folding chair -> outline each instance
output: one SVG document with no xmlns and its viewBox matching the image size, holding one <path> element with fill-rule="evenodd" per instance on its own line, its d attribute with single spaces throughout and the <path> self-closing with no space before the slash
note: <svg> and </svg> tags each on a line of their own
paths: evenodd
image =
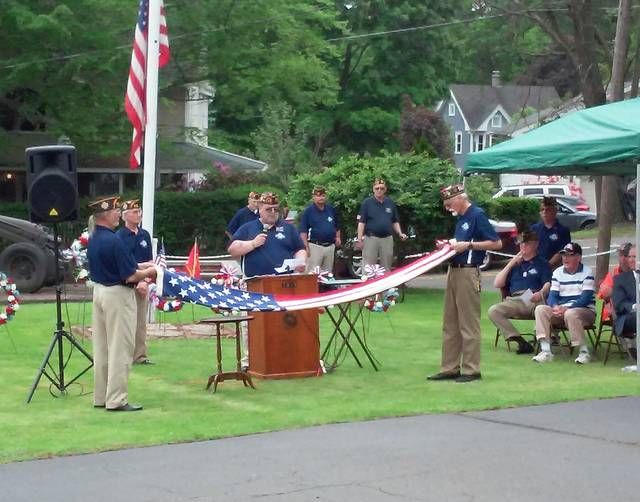
<svg viewBox="0 0 640 502">
<path fill-rule="evenodd" d="M 530 337 L 533 339 L 529 342 L 535 347 L 536 343 L 536 337 L 535 332 L 530 332 L 520 333 L 521 336 L 526 339 L 526 337 Z M 503 301 L 508 295 L 508 289 L 505 287 L 501 288 L 500 287 L 501 297 Z M 496 347 L 501 337 L 499 327 L 496 330 L 496 335 L 494 343 L 494 347 Z M 516 343 L 505 339 L 508 351 L 511 351 L 511 343 Z M 525 319 L 519 319 L 522 320 L 527 320 Z"/>
<path fill-rule="evenodd" d="M 603 361 L 603 366 L 607 363 L 609 356 L 612 352 L 612 346 L 615 346 L 614 352 L 620 355 L 623 360 L 626 355 L 630 360 L 634 360 L 633 356 L 629 350 L 625 341 L 620 339 L 620 337 L 615 332 L 614 326 L 615 322 L 615 311 L 611 305 L 611 316 L 609 322 L 609 336 L 608 340 L 599 340 L 599 344 L 606 344 L 606 349 Z"/>
</svg>

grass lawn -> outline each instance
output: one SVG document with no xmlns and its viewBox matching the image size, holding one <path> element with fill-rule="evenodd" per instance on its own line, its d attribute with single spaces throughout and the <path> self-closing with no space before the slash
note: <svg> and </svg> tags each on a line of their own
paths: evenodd
<svg viewBox="0 0 640 502">
<path fill-rule="evenodd" d="M 635 235 L 635 223 L 619 223 L 612 226 L 612 238 L 628 237 Z M 578 241 L 582 239 L 597 238 L 598 236 L 599 229 L 596 225 L 594 228 L 572 232 L 572 238 Z"/>
<path fill-rule="evenodd" d="M 256 381 L 257 390 L 244 388 L 240 382 L 223 382 L 215 395 L 203 389 L 214 366 L 214 339 L 175 339 L 151 341 L 149 354 L 157 364 L 153 366 L 134 366 L 130 380 L 130 400 L 144 404 L 145 410 L 139 413 L 110 413 L 92 407 L 92 373 L 84 375 L 65 397 L 55 398 L 50 395 L 47 381 L 42 380 L 31 403 L 25 404 L 26 397 L 52 336 L 55 323 L 55 304 L 25 304 L 9 324 L 0 327 L 0 351 L 2 391 L 0 397 L 0 462 L 149 445 L 201 440 L 335 422 L 355 421 L 394 416 L 487 409 L 595 398 L 634 395 L 640 393 L 640 380 L 637 375 L 621 373 L 622 360 L 615 355 L 605 367 L 598 361 L 585 366 L 574 365 L 572 357 L 563 354 L 547 365 L 533 364 L 528 357 L 508 352 L 503 342 L 493 348 L 495 332 L 487 318 L 483 317 L 482 381 L 466 384 L 447 382 L 425 382 L 425 375 L 438 371 L 441 343 L 442 291 L 409 289 L 404 302 L 383 313 L 368 314 L 368 344 L 381 365 L 381 371 L 375 372 L 363 356 L 364 369 L 359 368 L 349 355 L 333 373 L 317 378 Z M 66 372 L 67 377 L 74 376 L 86 360 L 77 352 L 71 356 Z M 68 303 L 66 315 L 72 324 L 82 321 L 82 304 Z M 169 322 L 191 322 L 191 310 L 188 306 L 183 312 L 167 315 Z M 324 314 L 321 318 L 322 348 L 329 336 L 329 321 Z M 234 340 L 225 340 L 225 361 L 233 361 Z M 484 293 L 483 312 L 498 298 L 496 293 Z M 202 317 L 211 315 L 205 308 L 196 308 L 196 316 Z M 9 333 L 15 344 L 17 353 L 9 340 Z"/>
</svg>

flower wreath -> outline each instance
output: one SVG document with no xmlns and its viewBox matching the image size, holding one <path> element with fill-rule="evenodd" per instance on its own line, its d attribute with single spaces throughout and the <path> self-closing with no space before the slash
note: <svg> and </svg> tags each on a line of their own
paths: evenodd
<svg viewBox="0 0 640 502">
<path fill-rule="evenodd" d="M 76 238 L 68 249 L 62 251 L 62 256 L 65 261 L 72 261 L 74 264 L 74 275 L 76 282 L 88 279 L 89 277 L 89 273 L 86 267 L 87 263 L 87 247 L 89 239 L 89 233 L 87 229 L 85 229 L 78 238 Z"/>
<path fill-rule="evenodd" d="M 164 312 L 176 312 L 182 309 L 183 303 L 181 300 L 177 299 L 172 300 L 160 297 L 157 296 L 157 285 L 153 283 L 149 283 L 149 289 L 148 294 L 149 300 L 154 306 L 158 310 Z"/>
<path fill-rule="evenodd" d="M 374 299 L 369 299 L 365 300 L 364 305 L 368 309 L 373 312 L 386 312 L 391 306 L 395 305 L 397 299 L 399 295 L 399 292 L 397 288 L 391 288 L 383 293 L 375 295 Z"/>
<path fill-rule="evenodd" d="M 12 320 L 15 315 L 15 313 L 19 308 L 19 292 L 17 289 L 16 285 L 11 278 L 8 278 L 6 274 L 0 272 L 0 288 L 6 292 L 7 296 L 7 305 L 2 313 L 0 310 L 0 325 L 6 324 L 8 321 Z"/>
<path fill-rule="evenodd" d="M 236 265 L 226 265 L 226 264 L 221 267 L 220 272 L 215 273 L 210 282 L 215 285 L 238 289 L 246 291 L 246 283 L 242 277 L 242 272 Z M 239 315 L 240 311 L 236 309 L 220 309 L 216 307 L 212 307 L 211 310 L 215 313 L 225 316 L 234 315 Z"/>
</svg>

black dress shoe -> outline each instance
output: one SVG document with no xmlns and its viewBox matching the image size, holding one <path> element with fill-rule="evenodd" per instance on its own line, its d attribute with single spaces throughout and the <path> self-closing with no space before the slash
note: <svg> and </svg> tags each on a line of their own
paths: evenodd
<svg viewBox="0 0 640 502">
<path fill-rule="evenodd" d="M 154 365 L 155 363 L 149 359 L 147 358 L 144 359 L 139 361 L 137 361 L 133 364 L 150 365 Z"/>
<path fill-rule="evenodd" d="M 442 372 L 429 376 L 427 376 L 427 380 L 435 381 L 446 380 L 452 380 L 456 379 L 460 377 L 460 372 L 452 372 L 454 373 L 446 372 Z"/>
<path fill-rule="evenodd" d="M 140 411 L 144 408 L 140 405 L 127 403 L 127 404 L 121 406 L 116 408 L 107 408 L 107 411 L 121 411 L 125 412 L 134 411 Z"/>
<path fill-rule="evenodd" d="M 516 349 L 516 354 L 530 354 L 534 352 L 534 347 L 529 343 L 519 344 L 517 351 Z"/>
<path fill-rule="evenodd" d="M 482 378 L 480 373 L 473 373 L 475 374 L 471 374 L 461 375 L 459 376 L 455 379 L 456 383 L 465 383 L 477 380 L 479 380 Z"/>
</svg>

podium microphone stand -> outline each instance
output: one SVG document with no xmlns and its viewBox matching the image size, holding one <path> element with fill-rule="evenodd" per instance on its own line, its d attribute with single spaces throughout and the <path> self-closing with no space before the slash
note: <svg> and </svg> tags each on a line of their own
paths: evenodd
<svg viewBox="0 0 640 502">
<path fill-rule="evenodd" d="M 93 360 L 91 355 L 78 343 L 73 335 L 65 330 L 62 318 L 61 282 L 59 256 L 59 240 L 57 224 L 54 223 L 53 227 L 54 231 L 54 241 L 56 276 L 56 327 L 51 342 L 27 397 L 26 403 L 29 404 L 33 396 L 43 374 L 50 382 L 61 394 L 65 394 L 68 387 L 93 367 Z M 64 373 L 66 364 L 64 360 L 63 344 L 65 340 L 70 344 L 72 349 L 76 347 L 86 358 L 91 363 L 76 376 L 66 382 Z M 57 373 L 49 361 L 55 351 L 57 354 Z"/>
</svg>

